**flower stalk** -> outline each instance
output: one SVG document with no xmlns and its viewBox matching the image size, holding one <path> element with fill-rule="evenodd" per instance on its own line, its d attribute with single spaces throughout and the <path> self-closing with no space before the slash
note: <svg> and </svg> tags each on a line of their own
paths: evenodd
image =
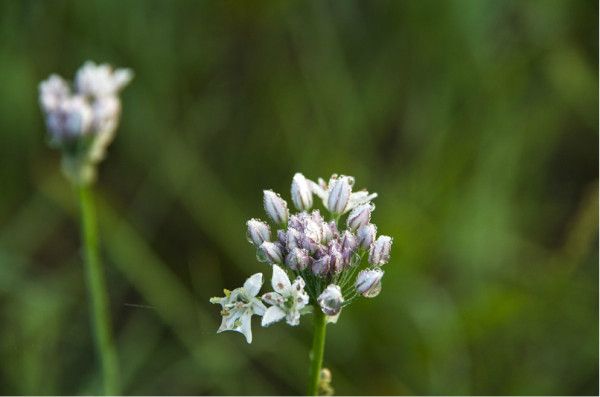
<svg viewBox="0 0 600 397">
<path fill-rule="evenodd" d="M 96 178 L 98 164 L 105 156 L 107 147 L 114 138 L 121 111 L 121 103 L 118 94 L 132 80 L 133 74 L 130 69 L 114 69 L 108 64 L 97 65 L 88 61 L 78 71 L 73 85 L 57 75 L 53 75 L 39 84 L 40 106 L 45 116 L 48 135 L 48 144 L 62 151 L 62 169 L 66 177 L 78 191 L 79 195 L 81 222 L 81 235 L 84 249 L 86 281 L 90 302 L 91 324 L 94 336 L 95 346 L 101 366 L 104 395 L 120 395 L 117 351 L 112 338 L 108 296 L 106 283 L 98 250 L 98 233 L 93 193 L 91 187 Z"/>
<path fill-rule="evenodd" d="M 311 353 L 311 362 L 307 395 L 312 396 L 317 396 L 319 392 L 320 376 L 322 368 L 324 354 L 326 334 L 326 315 L 321 311 L 319 307 L 315 307 L 314 314 L 314 329 Z"/>
<path fill-rule="evenodd" d="M 105 395 L 120 395 L 117 352 L 112 336 L 106 283 L 102 266 L 99 256 L 96 213 L 93 192 L 89 185 L 78 186 L 81 216 L 81 230 L 84 249 L 86 281 L 91 305 L 91 321 L 95 342 L 95 346 L 102 370 L 103 388 Z"/>
</svg>

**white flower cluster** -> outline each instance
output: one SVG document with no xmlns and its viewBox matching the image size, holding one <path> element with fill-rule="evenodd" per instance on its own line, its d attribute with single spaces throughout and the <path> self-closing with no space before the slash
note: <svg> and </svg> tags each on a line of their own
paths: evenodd
<svg viewBox="0 0 600 397">
<path fill-rule="evenodd" d="M 221 304 L 223 320 L 218 332 L 231 330 L 243 333 L 250 344 L 252 338 L 250 319 L 252 315 L 262 316 L 262 326 L 267 326 L 284 319 L 291 326 L 299 325 L 301 315 L 320 309 L 327 316 L 330 322 L 335 322 L 343 308 L 360 296 L 371 298 L 377 296 L 381 290 L 381 282 L 384 272 L 380 267 L 389 261 L 392 242 L 392 237 L 382 235 L 377 238 L 377 227 L 371 223 L 371 215 L 375 207 L 371 202 L 377 195 L 364 191 L 352 192 L 354 181 L 353 177 L 333 175 L 327 184 L 323 179 L 313 182 L 297 172 L 293 179 L 291 189 L 292 202 L 299 212 L 291 215 L 286 201 L 271 190 L 264 190 L 264 206 L 266 213 L 277 229 L 272 235 L 270 224 L 254 218 L 247 222 L 247 238 L 256 247 L 258 260 L 272 266 L 272 291 L 263 295 L 260 299 L 256 297 L 262 285 L 262 275 L 258 273 L 249 278 L 243 286 L 231 292 L 226 290 L 224 298 L 212 298 L 210 302 Z M 321 200 L 331 219 L 325 219 L 317 208 L 312 211 L 314 194 Z M 347 213 L 344 230 L 340 228 L 340 217 Z"/>
<path fill-rule="evenodd" d="M 70 178 L 78 183 L 89 183 L 95 177 L 95 165 L 104 158 L 106 148 L 113 139 L 121 112 L 121 104 L 118 94 L 132 79 L 133 73 L 128 69 L 113 69 L 108 64 L 97 65 L 89 60 L 78 71 L 75 78 L 74 89 L 61 77 L 53 74 L 39 85 L 39 98 L 41 107 L 45 115 L 50 144 L 63 150 L 63 169 Z"/>
</svg>

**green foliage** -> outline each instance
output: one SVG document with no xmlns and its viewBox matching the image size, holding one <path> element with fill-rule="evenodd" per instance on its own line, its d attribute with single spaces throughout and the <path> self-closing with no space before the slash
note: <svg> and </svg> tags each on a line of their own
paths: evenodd
<svg viewBox="0 0 600 397">
<path fill-rule="evenodd" d="M 101 381 L 89 326 L 76 212 L 77 197 L 60 173 L 59 154 L 47 148 L 36 83 L 54 72 L 70 77 L 86 58 L 132 68 L 137 75 L 123 95 L 123 120 L 100 172 L 98 186 L 101 237 L 125 394 L 300 394 L 308 377 L 310 321 L 296 329 L 275 325 L 266 329 L 255 326 L 252 346 L 235 333 L 215 335 L 221 318 L 207 298 L 239 285 L 254 271 L 271 272 L 254 258 L 254 250 L 245 240 L 245 221 L 261 213 L 262 188 L 272 188 L 289 198 L 289 181 L 296 170 L 312 178 L 337 172 L 356 176 L 357 185 L 379 193 L 373 221 L 395 240 L 380 296 L 372 302 L 355 303 L 328 332 L 324 366 L 332 370 L 332 385 L 339 394 L 598 394 L 598 91 L 597 2 L 589 1 L 320 1 L 201 2 L 193 1 L 27 1 L 0 2 L 0 159 L 0 391 L 4 394 L 88 394 L 100 391 Z"/>
</svg>

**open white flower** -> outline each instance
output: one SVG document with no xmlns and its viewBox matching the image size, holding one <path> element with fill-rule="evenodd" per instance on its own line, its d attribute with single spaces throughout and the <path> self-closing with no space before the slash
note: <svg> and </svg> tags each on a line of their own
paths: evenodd
<svg viewBox="0 0 600 397">
<path fill-rule="evenodd" d="M 263 316 L 261 325 L 266 327 L 271 324 L 281 320 L 285 317 L 288 324 L 293 326 L 298 325 L 302 309 L 308 304 L 309 300 L 308 294 L 304 291 L 305 281 L 299 276 L 292 284 L 289 278 L 285 271 L 276 265 L 273 265 L 272 285 L 274 292 L 265 293 L 262 297 L 263 301 L 271 305 L 266 311 Z"/>
<path fill-rule="evenodd" d="M 266 306 L 256 297 L 263 283 L 262 274 L 256 273 L 247 279 L 243 286 L 232 291 L 224 290 L 226 297 L 214 297 L 210 299 L 210 303 L 222 305 L 222 309 L 221 313 L 223 317 L 222 322 L 217 332 L 218 333 L 225 331 L 234 331 L 242 333 L 245 336 L 248 343 L 252 343 L 251 318 L 254 314 L 261 316 L 265 314 Z"/>
<path fill-rule="evenodd" d="M 350 192 L 355 182 L 353 177 L 332 175 L 328 184 L 321 178 L 318 179 L 318 183 L 308 180 L 308 182 L 313 192 L 323 201 L 323 205 L 330 210 L 334 209 L 338 212 L 341 214 L 347 213 L 362 204 L 368 203 L 377 197 L 377 193 L 370 193 L 365 190 L 354 192 Z M 336 196 L 330 198 L 330 193 Z"/>
</svg>

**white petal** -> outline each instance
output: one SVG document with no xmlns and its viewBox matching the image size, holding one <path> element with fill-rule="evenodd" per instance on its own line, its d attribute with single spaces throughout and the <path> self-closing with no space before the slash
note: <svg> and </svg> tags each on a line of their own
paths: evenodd
<svg viewBox="0 0 600 397">
<path fill-rule="evenodd" d="M 268 308 L 262 302 L 257 299 L 253 299 L 252 302 L 252 312 L 258 316 L 262 316 Z"/>
<path fill-rule="evenodd" d="M 284 291 L 288 291 L 291 287 L 291 283 L 288 276 L 286 272 L 276 265 L 273 265 L 272 287 L 276 292 L 283 293 Z"/>
<path fill-rule="evenodd" d="M 241 318 L 241 323 L 239 328 L 239 332 L 240 332 L 246 337 L 247 343 L 251 343 L 252 341 L 251 319 L 252 312 L 248 311 L 242 315 Z"/>
<path fill-rule="evenodd" d="M 284 299 L 279 293 L 275 292 L 270 292 L 263 295 L 262 298 L 263 301 L 270 305 L 278 306 L 284 304 Z"/>
<path fill-rule="evenodd" d="M 269 325 L 282 319 L 286 316 L 286 312 L 277 306 L 270 306 L 266 311 L 262 318 L 261 326 L 265 327 Z"/>
<path fill-rule="evenodd" d="M 263 277 L 261 273 L 257 273 L 248 278 L 244 284 L 244 288 L 246 292 L 249 297 L 253 297 L 257 295 L 263 283 Z"/>
<path fill-rule="evenodd" d="M 286 322 L 291 326 L 297 326 L 299 323 L 300 316 L 300 312 L 297 310 L 293 310 L 288 313 L 286 317 Z"/>
<path fill-rule="evenodd" d="M 313 181 L 309 180 L 307 180 L 311 189 L 313 192 L 315 194 L 320 198 L 323 200 L 327 200 L 327 190 L 325 189 L 321 186 Z"/>
</svg>

